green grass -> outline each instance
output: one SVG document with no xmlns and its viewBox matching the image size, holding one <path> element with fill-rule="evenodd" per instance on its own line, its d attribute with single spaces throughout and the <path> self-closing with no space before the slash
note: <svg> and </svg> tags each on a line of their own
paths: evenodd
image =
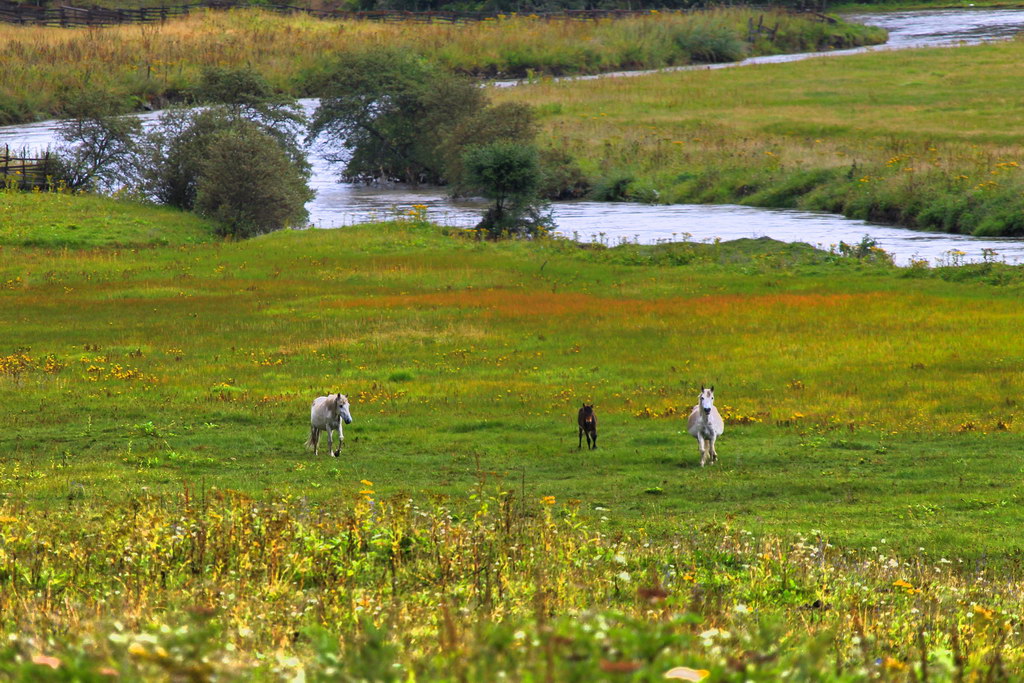
<svg viewBox="0 0 1024 683">
<path fill-rule="evenodd" d="M 98 504 L 149 491 L 177 492 L 187 484 L 332 500 L 371 479 L 384 494 L 461 496 L 482 480 L 527 490 L 528 495 L 580 499 L 588 515 L 607 507 L 618 529 L 645 527 L 659 536 L 698 516 L 782 534 L 819 529 L 836 539 L 864 547 L 884 538 L 901 548 L 928 547 L 969 556 L 1015 549 L 1020 505 L 1012 482 L 1023 466 L 1018 431 L 1021 358 L 1015 349 L 1021 280 L 1016 268 L 994 265 L 947 271 L 904 271 L 761 241 L 667 247 L 580 248 L 564 242 L 489 244 L 447 237 L 431 227 L 399 223 L 330 231 L 284 232 L 249 241 L 140 251 L 94 250 L 74 252 L 5 246 L 0 310 L 11 323 L 0 351 L 1 485 L 8 495 L 42 507 L 78 495 Z M 313 457 L 302 449 L 312 397 L 339 389 L 351 396 L 354 417 L 343 458 Z M 719 467 L 702 470 L 683 420 L 701 383 L 715 384 L 730 421 Z M 601 450 L 577 451 L 575 411 L 582 400 L 595 401 L 601 423 Z M 36 195 L 31 201 L 92 202 L 82 197 Z M 915 511 L 923 504 L 940 511 L 924 518 Z"/>
<path fill-rule="evenodd" d="M 531 103 L 543 116 L 546 142 L 574 155 L 598 187 L 613 179 L 625 179 L 625 197 L 644 201 L 721 203 L 730 202 L 834 211 L 853 217 L 907 226 L 977 234 L 1024 234 L 1020 211 L 1022 150 L 1017 129 L 1024 101 L 1013 84 L 1022 77 L 1022 41 L 977 46 L 875 53 L 733 69 L 658 74 L 637 78 L 534 84 L 493 96 Z"/>
<path fill-rule="evenodd" d="M 902 269 L 766 240 L 605 248 L 554 241 L 484 243 L 414 220 L 333 230 L 276 233 L 244 242 L 175 243 L 146 249 L 3 246 L 0 255 L 0 576 L 0 675 L 11 680 L 278 680 L 303 674 L 310 680 L 660 680 L 672 666 L 700 670 L 707 681 L 990 679 L 1020 666 L 1024 644 L 1012 624 L 1020 610 L 1021 410 L 1024 358 L 1018 350 L 1023 269 L 1001 265 Z M 353 418 L 341 459 L 304 451 L 311 397 L 338 389 L 350 395 Z M 718 465 L 702 469 L 683 422 L 701 383 L 713 384 L 727 422 Z M 128 224 L 142 209 L 82 196 L 36 194 L 18 239 L 50 231 L 50 213 L 122 211 Z M 596 403 L 601 447 L 578 451 L 574 416 L 580 401 Z"/>
<path fill-rule="evenodd" d="M 192 214 L 129 202 L 118 202 L 92 196 L 74 196 L 63 193 L 21 193 L 0 190 L 0 245 L 59 248 L 176 246 L 210 241 L 215 233 L 213 224 Z"/>
</svg>

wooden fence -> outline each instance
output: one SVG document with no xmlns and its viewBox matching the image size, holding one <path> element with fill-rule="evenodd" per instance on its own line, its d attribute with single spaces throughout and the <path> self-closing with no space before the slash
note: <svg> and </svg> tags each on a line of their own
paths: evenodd
<svg viewBox="0 0 1024 683">
<path fill-rule="evenodd" d="M 0 150 L 0 187 L 7 187 L 27 190 L 35 188 L 48 189 L 54 169 L 56 159 L 48 152 L 41 157 L 31 157 L 17 156 L 11 152 L 10 148 L 6 146 Z"/>
<path fill-rule="evenodd" d="M 304 13 L 323 18 L 362 20 L 385 22 L 456 23 L 492 20 L 509 14 L 486 12 L 451 12 L 447 11 L 417 12 L 388 10 L 359 12 L 319 10 L 291 5 L 258 5 L 228 0 L 205 0 L 197 3 L 128 9 L 116 9 L 97 7 L 86 8 L 63 5 L 52 7 L 40 7 L 0 0 L 0 22 L 30 25 L 69 27 L 107 26 L 118 24 L 162 22 L 201 9 L 257 8 L 278 13 Z M 650 14 L 651 10 L 608 9 L 604 10 L 570 10 L 532 13 L 527 16 L 551 20 L 569 19 L 588 20 L 624 17 Z M 808 10 L 819 0 L 808 0 Z M 681 10 L 665 10 L 671 12 Z"/>
</svg>

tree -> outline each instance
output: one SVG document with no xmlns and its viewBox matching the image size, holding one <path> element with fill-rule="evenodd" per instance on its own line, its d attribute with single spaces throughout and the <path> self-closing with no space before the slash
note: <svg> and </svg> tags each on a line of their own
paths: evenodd
<svg viewBox="0 0 1024 683">
<path fill-rule="evenodd" d="M 520 236 L 535 236 L 546 232 L 551 226 L 550 216 L 544 212 L 545 204 L 537 197 L 542 177 L 537 149 L 532 145 L 526 145 L 512 141 L 504 140 L 469 148 L 463 156 L 464 178 L 466 186 L 495 201 L 477 227 L 486 231 L 490 237 L 495 238 L 507 235 Z"/>
<path fill-rule="evenodd" d="M 56 148 L 57 167 L 54 171 L 71 189 L 110 191 L 124 184 L 124 178 L 134 176 L 140 163 L 138 139 L 141 133 L 141 123 L 136 116 L 120 115 L 121 105 L 113 96 L 94 91 L 86 91 L 72 100 L 65 110 L 69 117 L 58 124 L 57 133 L 62 142 Z"/>
<path fill-rule="evenodd" d="M 497 141 L 510 141 L 525 144 L 531 143 L 537 135 L 538 127 L 532 107 L 519 103 L 504 103 L 494 106 L 484 107 L 451 127 L 449 135 L 440 143 L 447 177 L 451 185 L 451 190 L 454 195 L 464 194 L 467 189 L 464 185 L 465 175 L 463 164 L 463 155 L 470 147 L 490 144 Z"/>
<path fill-rule="evenodd" d="M 376 181 L 445 184 L 450 178 L 444 162 L 453 132 L 461 123 L 478 114 L 488 104 L 483 91 L 469 79 L 458 76 L 407 52 L 386 47 L 343 54 L 314 86 L 324 93 L 310 128 L 309 139 L 318 141 L 325 150 L 325 159 L 343 165 L 342 178 L 349 181 L 371 182 Z"/>
<path fill-rule="evenodd" d="M 188 210 L 194 208 L 198 192 L 198 180 L 204 164 L 221 133 L 253 126 L 270 138 L 270 142 L 284 153 L 297 173 L 308 179 L 310 168 L 299 139 L 299 130 L 293 117 L 294 112 L 287 108 L 280 111 L 269 108 L 238 107 L 230 105 L 214 105 L 199 109 L 184 109 L 170 110 L 162 116 L 158 125 L 145 137 L 144 148 L 148 162 L 141 171 L 138 182 L 139 193 L 160 203 Z M 250 161 L 242 157 L 236 161 L 243 169 L 250 165 Z"/>
<path fill-rule="evenodd" d="M 250 237 L 304 222 L 308 215 L 304 204 L 314 196 L 306 184 L 306 176 L 294 165 L 284 149 L 276 143 L 274 138 L 252 122 L 243 122 L 210 135 L 206 156 L 201 163 L 196 185 L 195 212 L 217 220 L 222 225 L 222 233 L 238 237 Z"/>
<path fill-rule="evenodd" d="M 149 132 L 143 133 L 137 118 L 112 116 L 109 104 L 83 95 L 77 117 L 61 125 L 66 145 L 61 159 L 72 186 L 119 191 L 186 210 L 196 210 L 223 223 L 222 233 L 246 237 L 304 221 L 308 215 L 303 205 L 313 197 L 306 183 L 311 170 L 299 137 L 304 118 L 294 100 L 274 97 L 268 85 L 254 72 L 247 70 L 207 69 L 195 95 L 209 104 L 201 108 L 167 110 Z"/>
</svg>

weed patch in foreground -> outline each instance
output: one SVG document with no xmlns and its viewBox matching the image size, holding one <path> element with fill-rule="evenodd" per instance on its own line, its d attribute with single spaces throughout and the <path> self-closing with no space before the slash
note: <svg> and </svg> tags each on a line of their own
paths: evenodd
<svg viewBox="0 0 1024 683">
<path fill-rule="evenodd" d="M 230 491 L 193 491 L 167 496 L 145 495 L 98 511 L 73 505 L 43 517 L 10 502 L 0 507 L 0 606 L 3 610 L 0 673 L 17 680 L 116 677 L 126 680 L 310 677 L 314 679 L 405 680 L 591 680 L 629 673 L 631 680 L 656 681 L 672 670 L 706 681 L 795 680 L 848 681 L 911 675 L 942 682 L 997 675 L 1020 667 L 1024 642 L 1013 627 L 1022 592 L 1017 573 L 923 554 L 902 557 L 883 548 L 856 552 L 836 547 L 821 535 L 782 540 L 716 524 L 680 528 L 674 537 L 654 542 L 639 531 L 614 535 L 578 517 L 579 501 L 519 498 L 513 491 L 479 489 L 470 499 L 427 502 L 379 497 L 371 481 L 350 484 L 347 501 L 322 507 L 291 499 L 255 500 Z"/>
</svg>

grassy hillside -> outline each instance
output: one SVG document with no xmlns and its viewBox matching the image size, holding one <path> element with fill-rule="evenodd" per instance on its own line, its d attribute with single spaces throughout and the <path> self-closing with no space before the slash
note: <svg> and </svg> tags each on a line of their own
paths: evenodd
<svg viewBox="0 0 1024 683">
<path fill-rule="evenodd" d="M 21 193 L 0 190 L 0 246 L 29 246 L 59 248 L 112 247 L 138 247 L 195 244 L 213 239 L 215 225 L 190 213 L 129 202 L 119 202 L 94 196 L 59 193 Z"/>
<path fill-rule="evenodd" d="M 941 681 L 996 677 L 1019 666 L 1023 643 L 1011 624 L 1020 607 L 1021 438 L 1020 269 L 998 265 L 902 270 L 765 240 L 608 248 L 557 241 L 480 243 L 420 222 L 411 220 L 330 231 L 281 232 L 245 242 L 77 250 L 4 245 L 0 257 L 0 408 L 0 672 L 11 680 L 274 680 L 302 675 L 314 680 L 659 680 L 675 666 L 707 681 L 900 679 L 912 675 Z M 350 395 L 353 417 L 341 459 L 304 451 L 311 397 L 337 389 Z M 701 383 L 713 384 L 727 422 L 718 465 L 703 469 L 683 422 Z M 83 196 L 27 195 L 39 216 L 127 211 Z M 583 400 L 596 403 L 601 448 L 578 451 L 573 415 Z M 51 233 L 50 221 L 25 215 L 19 241 Z M 114 220 L 108 238 L 131 230 Z"/>
<path fill-rule="evenodd" d="M 552 143 L 580 158 L 604 195 L 665 202 L 730 202 L 827 210 L 877 221 L 956 232 L 986 234 L 1024 234 L 1021 167 L 1022 153 L 1017 127 L 1024 103 L 1015 84 L 1024 74 L 1021 57 L 1024 43 L 1017 41 L 980 46 L 878 53 L 713 71 L 695 71 L 585 82 L 535 84 L 495 96 L 530 102 L 546 115 L 546 132 Z"/>
</svg>

